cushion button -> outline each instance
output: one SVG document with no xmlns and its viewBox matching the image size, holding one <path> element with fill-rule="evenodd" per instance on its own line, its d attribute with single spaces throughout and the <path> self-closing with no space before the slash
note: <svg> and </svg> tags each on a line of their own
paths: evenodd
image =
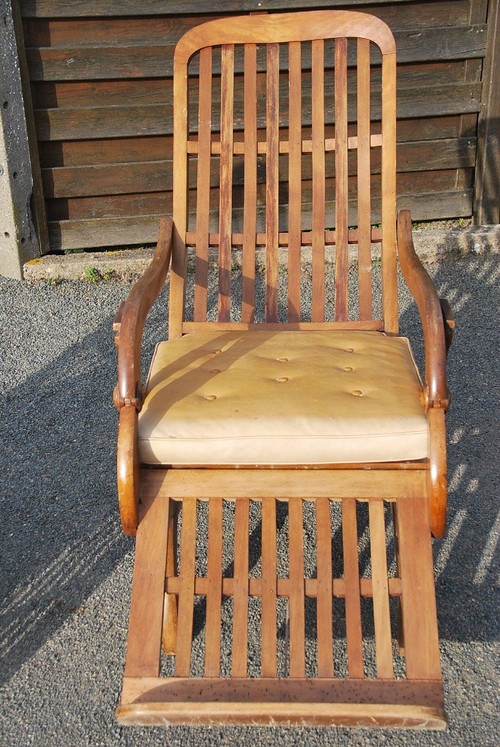
<svg viewBox="0 0 500 747">
<path fill-rule="evenodd" d="M 355 390 L 351 393 L 355 396 L 363 396 L 363 392 L 360 390 Z"/>
<path fill-rule="evenodd" d="M 277 376 L 276 381 L 281 383 L 286 382 L 289 380 L 288 377 L 278 377 Z"/>
<path fill-rule="evenodd" d="M 210 370 L 210 373 L 215 374 L 220 373 L 220 369 L 215 368 Z"/>
<path fill-rule="evenodd" d="M 347 349 L 346 347 L 345 352 L 354 352 L 354 348 L 350 347 L 348 348 Z"/>
<path fill-rule="evenodd" d="M 217 399 L 216 395 L 210 394 L 212 395 L 206 395 L 204 398 L 205 400 L 212 401 Z"/>
<path fill-rule="evenodd" d="M 222 352 L 222 350 L 220 349 L 216 349 L 212 351 L 214 355 L 215 354 L 218 354 Z"/>
<path fill-rule="evenodd" d="M 347 366 L 343 368 L 344 371 L 351 372 L 353 371 L 353 367 Z"/>
<path fill-rule="evenodd" d="M 289 359 L 286 357 L 282 357 L 277 359 L 280 362 L 288 362 Z"/>
</svg>

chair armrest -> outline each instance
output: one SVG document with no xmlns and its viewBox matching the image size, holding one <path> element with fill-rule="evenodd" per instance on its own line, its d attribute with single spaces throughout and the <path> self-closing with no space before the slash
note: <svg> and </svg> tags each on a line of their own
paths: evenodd
<svg viewBox="0 0 500 747">
<path fill-rule="evenodd" d="M 127 405 L 133 405 L 138 412 L 141 408 L 143 399 L 141 380 L 141 352 L 142 336 L 145 320 L 152 305 L 163 285 L 170 265 L 172 244 L 172 219 L 163 216 L 160 221 L 158 243 L 152 260 L 148 268 L 132 288 L 127 298 L 121 305 L 115 318 L 113 326 L 118 352 L 118 382 L 113 394 L 113 401 L 118 410 Z"/>
<path fill-rule="evenodd" d="M 404 278 L 414 297 L 418 307 L 423 327 L 425 358 L 425 386 L 424 393 L 426 410 L 432 407 L 448 408 L 450 397 L 446 382 L 446 368 L 447 346 L 451 341 L 451 331 L 454 325 L 449 304 L 445 301 L 441 302 L 431 279 L 416 254 L 413 243 L 410 211 L 403 210 L 398 213 L 398 228 L 397 235 L 399 259 Z"/>
</svg>

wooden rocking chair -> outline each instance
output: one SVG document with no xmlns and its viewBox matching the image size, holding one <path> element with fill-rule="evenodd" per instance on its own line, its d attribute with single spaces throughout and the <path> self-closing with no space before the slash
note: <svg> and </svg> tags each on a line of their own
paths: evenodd
<svg viewBox="0 0 500 747">
<path fill-rule="evenodd" d="M 118 491 L 124 532 L 137 535 L 125 679 L 117 719 L 122 724 L 339 724 L 445 728 L 430 536 L 444 533 L 446 494 L 445 413 L 449 400 L 444 372 L 451 322 L 412 246 L 410 213 L 399 213 L 396 233 L 395 42 L 387 25 L 363 12 L 327 11 L 222 18 L 191 29 L 177 44 L 174 66 L 174 220 L 162 218 L 158 245 L 152 263 L 117 314 L 118 382 L 113 400 L 119 410 Z M 426 375 L 421 382 L 407 339 L 398 336 L 396 245 L 403 273 L 422 315 Z M 169 339 L 157 346 L 145 389 L 141 384 L 141 339 L 146 316 L 165 280 L 170 262 Z M 371 291 L 380 274 L 382 301 L 379 309 Z M 380 245 L 380 262 L 373 262 L 372 245 Z M 241 263 L 242 285 L 233 280 Z M 184 303 L 194 284 L 192 305 Z"/>
</svg>

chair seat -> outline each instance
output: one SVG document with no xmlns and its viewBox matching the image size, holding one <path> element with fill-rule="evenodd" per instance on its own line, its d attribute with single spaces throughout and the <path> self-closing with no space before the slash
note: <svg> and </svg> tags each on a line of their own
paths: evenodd
<svg viewBox="0 0 500 747">
<path fill-rule="evenodd" d="M 267 331 L 198 333 L 158 344 L 147 381 L 145 402 L 139 418 L 139 451 L 142 464 L 263 464 L 312 464 L 393 461 L 422 459 L 428 455 L 428 425 L 420 400 L 421 384 L 407 339 L 375 332 L 330 331 Z"/>
</svg>

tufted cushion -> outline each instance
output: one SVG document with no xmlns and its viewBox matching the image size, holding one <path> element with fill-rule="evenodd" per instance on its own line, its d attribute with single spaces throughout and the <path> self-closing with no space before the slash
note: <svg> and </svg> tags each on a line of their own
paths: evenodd
<svg viewBox="0 0 500 747">
<path fill-rule="evenodd" d="M 428 433 L 427 420 L 420 403 L 421 384 L 407 339 L 375 332 L 351 331 L 253 331 L 249 332 L 197 333 L 159 344 L 156 349 L 146 387 L 147 395 L 139 420 L 139 446 L 141 462 L 152 464 L 309 464 L 407 460 L 425 458 L 428 452 Z"/>
</svg>

